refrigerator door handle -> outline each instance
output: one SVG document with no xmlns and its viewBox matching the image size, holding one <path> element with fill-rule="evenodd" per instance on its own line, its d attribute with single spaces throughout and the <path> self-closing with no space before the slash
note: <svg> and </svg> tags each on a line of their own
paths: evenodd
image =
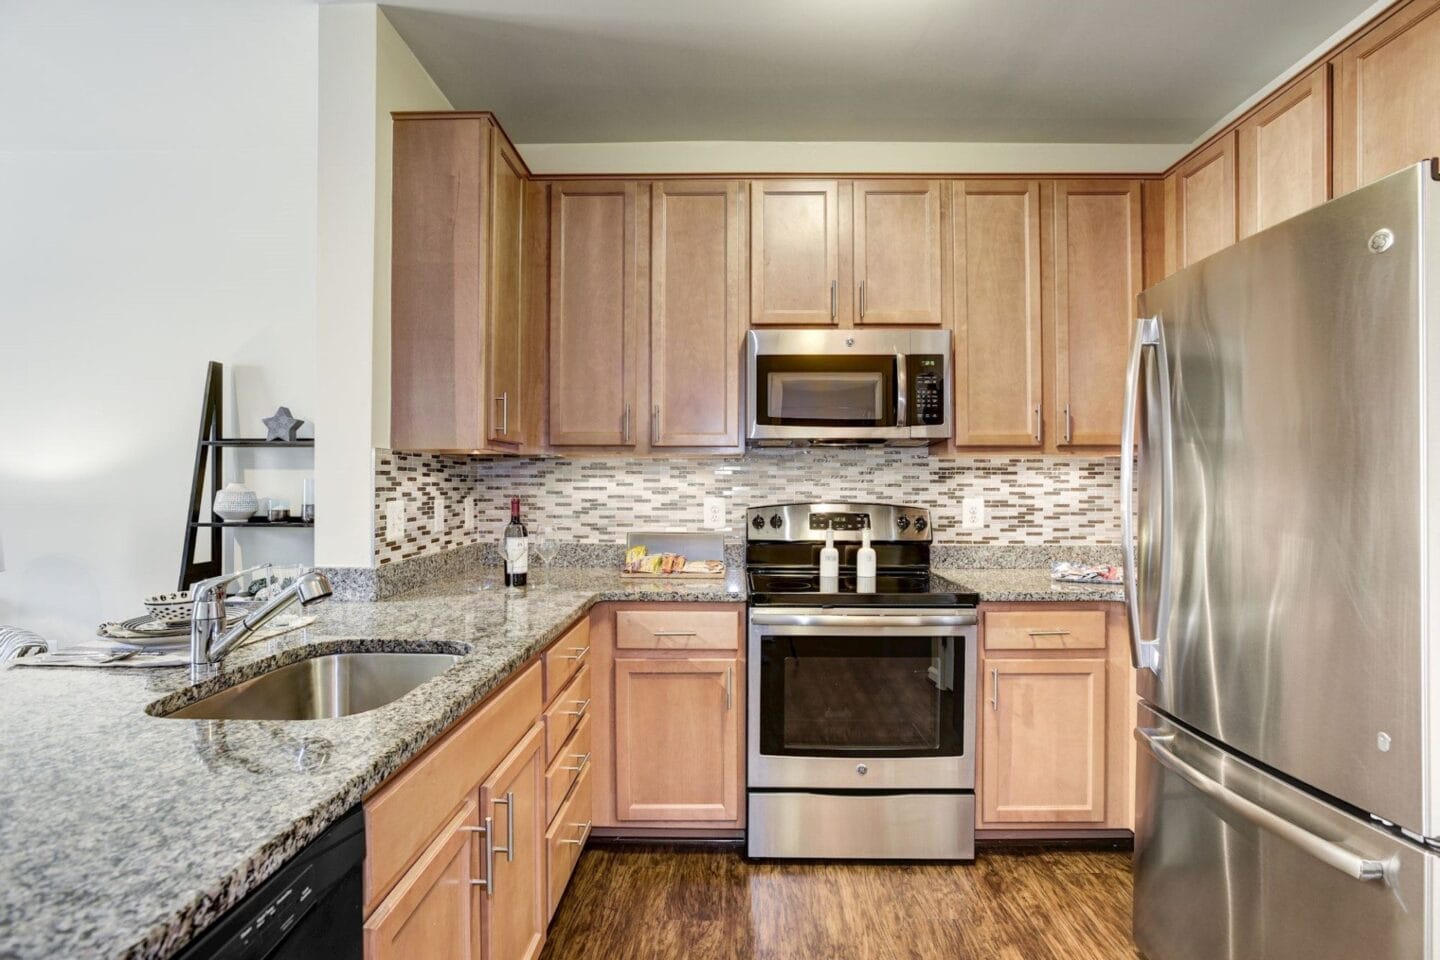
<svg viewBox="0 0 1440 960">
<path fill-rule="evenodd" d="M 1138 319 L 1127 370 L 1120 464 L 1122 557 L 1123 578 L 1133 667 L 1159 672 L 1159 640 L 1164 634 L 1162 620 L 1167 616 L 1169 593 L 1169 548 L 1173 511 L 1173 465 L 1170 422 L 1171 404 L 1167 363 L 1162 331 L 1158 317 Z M 1158 387 L 1161 430 L 1159 441 L 1161 460 L 1160 577 L 1156 622 L 1156 638 L 1143 637 L 1139 598 L 1134 526 L 1135 492 L 1136 425 L 1143 355 L 1146 348 L 1157 351 Z M 1140 436 L 1142 444 L 1149 438 Z"/>
<path fill-rule="evenodd" d="M 1286 841 L 1315 859 L 1358 881 L 1388 881 L 1388 862 L 1383 860 L 1367 859 L 1336 843 L 1316 834 L 1252 801 L 1205 774 L 1179 757 L 1170 747 L 1175 734 L 1152 728 L 1138 727 L 1135 732 L 1136 738 L 1145 744 L 1158 761 L 1207 797 L 1258 827 Z"/>
</svg>

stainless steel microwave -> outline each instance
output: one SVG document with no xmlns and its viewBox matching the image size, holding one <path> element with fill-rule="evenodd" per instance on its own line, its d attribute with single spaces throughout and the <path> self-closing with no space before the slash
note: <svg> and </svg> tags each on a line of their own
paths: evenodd
<svg viewBox="0 0 1440 960">
<path fill-rule="evenodd" d="M 747 441 L 752 446 L 863 443 L 898 445 L 926 445 L 952 436 L 951 333 L 940 330 L 785 330 L 752 330 L 747 337 Z"/>
</svg>

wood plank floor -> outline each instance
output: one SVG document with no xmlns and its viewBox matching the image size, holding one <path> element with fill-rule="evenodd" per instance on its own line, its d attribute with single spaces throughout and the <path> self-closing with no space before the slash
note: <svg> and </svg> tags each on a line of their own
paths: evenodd
<svg viewBox="0 0 1440 960">
<path fill-rule="evenodd" d="M 984 853 L 973 864 L 921 865 L 802 863 L 748 863 L 736 849 L 683 846 L 602 846 L 586 850 L 552 924 L 542 960 L 665 960 L 931 960 L 1137 960 L 1130 938 L 1131 859 L 1128 853 L 1057 850 Z"/>
</svg>

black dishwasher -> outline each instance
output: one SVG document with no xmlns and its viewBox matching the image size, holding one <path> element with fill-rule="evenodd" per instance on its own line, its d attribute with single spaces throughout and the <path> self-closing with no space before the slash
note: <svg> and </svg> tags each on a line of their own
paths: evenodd
<svg viewBox="0 0 1440 960">
<path fill-rule="evenodd" d="M 278 960 L 321 958 L 340 960 L 362 958 L 362 868 L 365 850 L 363 810 L 358 806 L 326 830 L 177 955 L 180 960 Z"/>
</svg>

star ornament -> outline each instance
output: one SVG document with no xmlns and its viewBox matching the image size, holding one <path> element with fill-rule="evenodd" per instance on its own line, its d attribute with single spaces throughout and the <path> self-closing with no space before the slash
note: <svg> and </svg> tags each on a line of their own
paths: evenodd
<svg viewBox="0 0 1440 960">
<path fill-rule="evenodd" d="M 261 419 L 267 429 L 266 441 L 294 441 L 298 430 L 305 421 L 293 418 L 288 407 L 280 406 L 274 415 Z"/>
</svg>

